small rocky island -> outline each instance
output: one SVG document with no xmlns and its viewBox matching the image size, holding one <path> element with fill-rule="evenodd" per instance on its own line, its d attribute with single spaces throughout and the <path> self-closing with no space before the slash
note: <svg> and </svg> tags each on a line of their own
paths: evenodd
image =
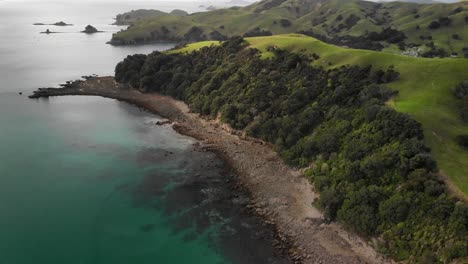
<svg viewBox="0 0 468 264">
<path fill-rule="evenodd" d="M 86 26 L 85 30 L 82 31 L 82 33 L 91 34 L 99 32 L 101 32 L 96 29 L 96 28 L 90 25 Z"/>
<path fill-rule="evenodd" d="M 46 31 L 42 32 L 39 33 L 44 34 L 52 34 L 57 33 L 59 32 L 54 32 L 49 30 L 48 28 Z"/>
<path fill-rule="evenodd" d="M 59 26 L 73 26 L 73 24 L 68 24 L 62 21 L 58 22 L 57 22 L 52 25 Z"/>
<path fill-rule="evenodd" d="M 62 21 L 61 21 L 51 24 L 39 23 L 35 23 L 32 25 L 39 26 L 47 25 L 52 26 L 73 26 L 73 24 L 68 24 Z"/>
</svg>

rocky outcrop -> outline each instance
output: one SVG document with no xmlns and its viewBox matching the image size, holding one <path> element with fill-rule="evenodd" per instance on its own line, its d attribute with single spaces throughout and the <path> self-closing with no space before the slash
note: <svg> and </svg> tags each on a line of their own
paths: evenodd
<svg viewBox="0 0 468 264">
<path fill-rule="evenodd" d="M 81 32 L 88 34 L 96 33 L 99 32 L 96 28 L 90 25 L 86 26 L 86 27 L 84 31 Z"/>
<path fill-rule="evenodd" d="M 57 33 L 59 32 L 54 32 L 49 30 L 48 28 L 46 31 L 42 32 L 39 33 L 44 34 L 52 34 Z"/>
<path fill-rule="evenodd" d="M 59 84 L 60 88 L 39 88 L 30 95 L 28 97 L 32 99 L 45 98 L 52 96 L 73 95 L 78 93 L 82 84 L 88 81 L 96 80 L 98 77 L 98 75 L 94 74 L 91 75 L 87 76 L 82 76 L 82 77 L 85 81 L 81 80 L 69 81 L 63 84 Z"/>
<path fill-rule="evenodd" d="M 68 24 L 62 21 L 58 22 L 57 22 L 52 25 L 56 26 L 74 26 L 72 24 Z"/>
</svg>

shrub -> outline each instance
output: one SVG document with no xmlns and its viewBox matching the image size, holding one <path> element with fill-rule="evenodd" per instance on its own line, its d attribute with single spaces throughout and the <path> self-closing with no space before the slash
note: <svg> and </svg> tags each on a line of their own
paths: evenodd
<svg viewBox="0 0 468 264">
<path fill-rule="evenodd" d="M 461 112 L 461 117 L 463 121 L 468 122 L 468 98 L 466 95 L 463 100 Z"/>
<path fill-rule="evenodd" d="M 433 21 L 429 24 L 428 28 L 431 29 L 437 29 L 441 27 L 440 23 L 437 21 Z"/>
<path fill-rule="evenodd" d="M 220 31 L 215 30 L 213 31 L 209 34 L 210 38 L 211 39 L 213 40 L 224 41 L 228 39 L 228 37 L 219 32 Z"/>
<path fill-rule="evenodd" d="M 465 148 L 468 148 L 468 135 L 460 135 L 456 137 L 456 142 L 461 146 Z"/>
<path fill-rule="evenodd" d="M 292 24 L 290 20 L 284 19 L 280 19 L 280 25 L 283 27 L 290 27 Z"/>
<path fill-rule="evenodd" d="M 468 96 L 468 80 L 464 80 L 456 86 L 454 90 L 454 94 L 457 98 L 462 99 L 466 96 Z"/>
<path fill-rule="evenodd" d="M 457 14 L 461 12 L 463 12 L 463 7 L 459 6 L 461 7 L 458 7 L 451 12 L 451 14 Z"/>
<path fill-rule="evenodd" d="M 350 15 L 350 16 L 346 18 L 345 23 L 345 25 L 347 29 L 351 29 L 354 25 L 356 25 L 358 21 L 360 21 L 361 18 L 353 14 Z"/>
<path fill-rule="evenodd" d="M 265 36 L 271 36 L 272 34 L 272 32 L 270 31 L 261 29 L 257 27 L 257 28 L 254 29 L 249 31 L 242 36 L 244 37 L 248 37 Z"/>
<path fill-rule="evenodd" d="M 446 57 L 450 54 L 447 51 L 441 48 L 436 48 L 434 45 L 433 47 L 433 43 L 432 42 L 431 50 L 425 52 L 420 55 L 423 57 L 431 58 L 438 57 Z"/>
<path fill-rule="evenodd" d="M 441 26 L 450 26 L 452 22 L 452 20 L 448 17 L 440 17 L 439 20 L 438 20 Z"/>
<path fill-rule="evenodd" d="M 367 35 L 370 40 L 375 41 L 386 41 L 390 43 L 398 43 L 406 39 L 406 35 L 401 31 L 399 31 L 395 29 L 390 28 L 386 28 L 381 32 L 379 33 L 375 32 L 371 32 Z"/>
<path fill-rule="evenodd" d="M 194 26 L 195 27 L 191 27 L 184 35 L 184 40 L 188 42 L 195 42 L 205 40 L 205 38 L 203 35 L 203 31 L 201 28 Z"/>
</svg>

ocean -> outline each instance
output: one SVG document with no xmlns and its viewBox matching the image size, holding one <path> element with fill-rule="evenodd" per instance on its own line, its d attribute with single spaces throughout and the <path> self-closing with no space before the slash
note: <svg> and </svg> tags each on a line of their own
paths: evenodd
<svg viewBox="0 0 468 264">
<path fill-rule="evenodd" d="M 8 0 L 0 2 L 0 252 L 0 264 L 66 264 L 221 263 L 289 263 L 287 259 L 276 254 L 270 242 L 275 237 L 271 229 L 262 225 L 260 219 L 247 213 L 244 209 L 249 197 L 241 191 L 232 190 L 237 178 L 216 155 L 198 148 L 196 140 L 176 133 L 171 127 L 154 125 L 161 118 L 125 103 L 103 98 L 73 96 L 34 100 L 26 98 L 36 88 L 53 86 L 91 74 L 112 75 L 115 65 L 129 54 L 148 53 L 173 47 L 171 43 L 125 47 L 114 47 L 106 44 L 112 33 L 124 28 L 112 25 L 115 15 L 132 9 L 153 8 L 169 11 L 176 8 L 191 12 L 200 11 L 197 2 L 121 1 L 57 1 Z M 89 23 L 104 32 L 91 35 L 79 33 Z M 74 24 L 68 27 L 34 26 L 33 23 L 54 23 L 59 21 Z M 48 35 L 39 33 L 47 29 L 61 33 Z"/>
</svg>

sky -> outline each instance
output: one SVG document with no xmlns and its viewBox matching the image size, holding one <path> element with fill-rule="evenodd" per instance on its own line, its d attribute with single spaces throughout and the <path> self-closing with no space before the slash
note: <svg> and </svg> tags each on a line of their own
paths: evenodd
<svg viewBox="0 0 468 264">
<path fill-rule="evenodd" d="M 163 2 L 173 1 L 180 2 L 193 2 L 202 4 L 203 3 L 225 3 L 231 1 L 229 0 L 153 0 L 152 3 Z M 81 3 L 86 2 L 92 2 L 96 0 L 56 0 L 52 2 L 77 2 Z M 452 3 L 460 1 L 458 0 L 436 0 L 435 1 L 439 2 Z M 23 0 L 0 0 L 0 2 L 4 1 L 8 1 L 21 2 L 25 0 Z M 384 1 L 387 2 L 390 0 L 367 0 L 370 1 L 376 2 L 380 1 Z M 26 2 L 33 2 L 31 1 L 40 2 L 44 0 L 42 0 L 29 0 Z M 99 1 L 111 2 L 115 2 L 115 0 L 101 0 Z M 257 2 L 261 0 L 256 1 L 254 0 L 246 0 L 244 1 L 253 2 Z M 146 0 L 136 0 L 136 2 L 144 2 L 148 0 Z M 399 0 L 403 2 L 405 1 L 403 0 Z"/>
</svg>

